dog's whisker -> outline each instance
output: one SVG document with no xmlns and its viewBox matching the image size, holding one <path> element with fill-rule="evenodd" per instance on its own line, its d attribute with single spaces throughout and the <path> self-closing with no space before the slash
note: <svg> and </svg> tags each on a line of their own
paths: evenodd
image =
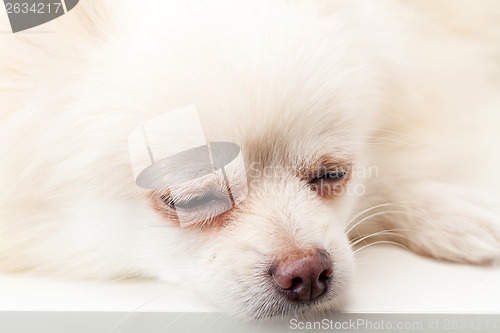
<svg viewBox="0 0 500 333">
<path fill-rule="evenodd" d="M 361 220 L 357 222 L 347 231 L 345 232 L 348 234 L 355 228 L 368 219 L 371 218 L 375 217 L 379 215 L 392 213 L 397 214 L 403 214 L 407 216 L 411 216 L 416 217 L 420 219 L 425 219 L 426 217 L 420 214 L 419 214 L 413 210 L 407 209 L 403 211 L 391 210 L 389 210 L 375 213 L 369 216 L 364 218 Z"/>
<path fill-rule="evenodd" d="M 362 140 L 369 139 L 374 139 L 381 140 L 392 141 L 405 144 L 410 144 L 410 141 L 405 140 L 405 141 L 399 139 L 393 138 L 386 136 L 381 136 L 370 134 L 356 134 L 355 136 L 351 135 L 339 136 L 339 139 L 347 140 L 347 142 L 354 141 L 358 139 L 364 139 Z"/>
<path fill-rule="evenodd" d="M 112 284 L 128 279 L 135 277 L 141 277 L 143 276 L 139 273 L 135 273 L 133 274 L 127 275 L 113 279 L 104 281 L 102 282 L 106 284 L 104 285 L 95 287 L 85 291 L 85 294 L 88 294 Z"/>
<path fill-rule="evenodd" d="M 334 133 L 337 134 L 346 133 L 350 133 L 362 131 L 371 132 L 371 131 L 382 132 L 390 134 L 393 134 L 406 137 L 415 138 L 417 138 L 415 136 L 404 132 L 402 132 L 391 130 L 379 128 L 365 127 L 355 127 L 353 128 L 347 128 L 342 130 L 338 130 Z"/>
<path fill-rule="evenodd" d="M 357 218 L 370 211 L 377 208 L 386 207 L 390 205 L 394 205 L 396 206 L 400 204 L 409 203 L 408 201 L 396 201 L 394 202 L 389 202 L 381 204 L 376 205 L 368 208 L 358 213 L 353 217 L 346 223 L 345 228 L 346 228 L 357 219 Z"/>
<path fill-rule="evenodd" d="M 405 208 L 403 205 L 403 207 L 397 204 L 385 204 L 381 205 L 378 205 L 366 210 L 354 217 L 345 225 L 344 229 L 346 233 L 347 234 L 348 234 L 357 226 L 361 223 L 374 216 L 379 213 L 389 212 L 389 210 L 377 212 L 372 214 L 368 216 L 363 217 L 362 219 L 357 221 L 357 219 L 361 217 L 364 214 L 368 212 L 377 208 L 379 208 L 391 206 L 396 206 L 393 208 Z M 350 229 L 346 230 L 345 229 L 349 227 L 349 228 Z M 404 212 L 403 210 L 400 212 Z"/>
<path fill-rule="evenodd" d="M 346 234 L 350 234 L 353 230 L 364 222 L 370 219 L 381 215 L 390 214 L 407 214 L 408 212 L 400 210 L 384 210 L 386 211 L 377 212 L 370 215 L 358 221 L 353 225 L 346 231 Z"/>
<path fill-rule="evenodd" d="M 409 138 L 416 138 L 416 136 L 412 135 L 407 133 L 390 130 L 377 128 L 357 128 L 360 130 L 374 131 L 381 132 L 403 136 Z"/>
<path fill-rule="evenodd" d="M 371 246 L 379 244 L 389 244 L 398 246 L 410 251 L 410 249 L 402 244 L 396 242 L 384 240 L 383 241 L 379 241 L 371 243 L 368 244 L 354 251 L 353 252 L 354 255 L 358 254 L 361 251 Z"/>
<path fill-rule="evenodd" d="M 398 234 L 397 231 L 406 231 L 410 232 L 414 230 L 408 229 L 387 229 L 389 230 L 384 230 L 380 231 L 361 237 L 362 238 L 353 239 L 350 243 L 351 246 L 355 246 L 361 242 L 364 241 L 369 238 L 381 235 L 385 235 L 386 234 L 394 236 L 402 237 L 408 239 L 408 236 L 402 234 Z"/>
<path fill-rule="evenodd" d="M 373 139 L 390 141 L 402 144 L 407 144 L 408 142 L 395 139 L 392 138 L 375 136 L 365 135 L 367 136 L 357 136 L 351 139 L 357 140 L 355 139 Z"/>
</svg>

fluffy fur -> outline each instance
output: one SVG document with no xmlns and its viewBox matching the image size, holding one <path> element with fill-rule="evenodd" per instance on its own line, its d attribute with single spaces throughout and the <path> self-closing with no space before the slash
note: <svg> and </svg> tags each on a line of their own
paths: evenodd
<svg viewBox="0 0 500 333">
<path fill-rule="evenodd" d="M 0 270 L 6 272 L 32 271 L 82 278 L 111 278 L 136 274 L 192 286 L 223 309 L 244 319 L 303 313 L 338 308 L 355 265 L 351 244 L 382 239 L 397 242 L 418 253 L 455 262 L 488 263 L 500 254 L 500 201 L 498 197 L 498 139 L 500 96 L 500 7 L 497 1 L 402 1 L 376 0 L 338 1 L 150 1 L 143 5 L 135 1 L 85 1 L 65 16 L 33 30 L 40 33 L 2 34 L 0 40 Z M 197 105 L 208 141 L 237 142 L 242 148 L 247 169 L 249 192 L 247 199 L 225 217 L 223 227 L 182 228 L 155 211 L 150 201 L 157 195 L 134 185 L 127 149 L 127 135 L 142 122 L 166 111 L 193 104 Z M 309 248 L 327 249 L 334 261 L 334 278 L 329 293 L 315 304 L 290 304 L 273 287 L 267 271 L 275 259 Z M 299 175 L 327 163 L 352 164 L 352 174 L 342 194 L 326 198 L 311 190 L 310 180 Z M 0 26 L 8 31 L 4 17 Z"/>
</svg>

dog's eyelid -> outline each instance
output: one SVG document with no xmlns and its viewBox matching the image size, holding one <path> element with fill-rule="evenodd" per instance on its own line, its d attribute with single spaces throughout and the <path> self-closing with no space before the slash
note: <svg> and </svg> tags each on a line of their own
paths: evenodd
<svg viewBox="0 0 500 333">
<path fill-rule="evenodd" d="M 347 175 L 348 171 L 344 170 L 336 170 L 334 171 L 329 171 L 319 175 L 317 177 L 313 178 L 313 180 L 330 179 L 339 179 Z"/>
<path fill-rule="evenodd" d="M 170 206 L 173 206 L 174 204 L 173 198 L 168 194 L 166 195 L 160 195 L 159 198 L 165 203 Z"/>
<path fill-rule="evenodd" d="M 166 203 L 172 206 L 189 203 L 189 202 L 209 198 L 216 200 L 225 198 L 214 191 L 205 191 L 194 194 L 183 194 L 175 196 L 175 197 L 170 194 L 166 194 L 160 195 L 160 198 Z"/>
<path fill-rule="evenodd" d="M 187 201 L 197 197 L 202 197 L 202 196 L 210 194 L 215 196 L 219 195 L 223 195 L 225 189 L 225 185 L 219 178 L 213 178 L 208 181 L 203 182 L 199 183 L 195 183 L 196 180 L 190 183 L 186 184 L 172 186 L 168 186 L 161 190 L 153 191 L 153 195 L 155 195 L 161 198 L 162 196 L 169 197 L 175 196 L 176 201 Z"/>
<path fill-rule="evenodd" d="M 306 178 L 307 180 L 312 181 L 319 179 L 325 178 L 331 175 L 339 174 L 343 174 L 345 177 L 351 171 L 352 167 L 352 163 L 348 162 L 350 163 L 337 164 L 333 165 L 323 165 L 319 168 L 308 174 Z"/>
</svg>

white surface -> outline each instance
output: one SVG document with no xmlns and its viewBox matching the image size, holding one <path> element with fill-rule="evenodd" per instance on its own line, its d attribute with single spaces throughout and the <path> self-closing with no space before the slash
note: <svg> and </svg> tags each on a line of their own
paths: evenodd
<svg viewBox="0 0 500 333">
<path fill-rule="evenodd" d="M 500 267 L 477 267 L 439 262 L 419 256 L 394 246 L 375 246 L 357 255 L 359 262 L 356 276 L 346 310 L 354 312 L 413 312 L 436 313 L 500 313 Z M 139 280 L 127 280 L 104 282 L 56 281 L 52 279 L 23 275 L 0 275 L 0 310 L 33 311 L 143 311 L 204 312 L 213 310 L 207 304 L 203 304 L 192 295 L 188 295 L 180 289 L 159 282 Z"/>
<path fill-rule="evenodd" d="M 472 266 L 441 262 L 420 256 L 395 246 L 379 246 L 370 249 L 358 256 L 359 262 L 358 269 L 351 293 L 350 303 L 345 310 L 356 312 L 412 312 L 435 313 L 500 313 L 500 268 L 498 264 L 493 267 Z"/>
</svg>

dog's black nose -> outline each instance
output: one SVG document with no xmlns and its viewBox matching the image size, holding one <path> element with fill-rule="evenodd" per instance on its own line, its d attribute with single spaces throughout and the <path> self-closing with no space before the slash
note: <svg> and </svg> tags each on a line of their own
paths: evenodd
<svg viewBox="0 0 500 333">
<path fill-rule="evenodd" d="M 333 265 L 331 259 L 325 251 L 315 251 L 308 254 L 285 259 L 278 262 L 273 267 L 270 272 L 278 289 L 291 301 L 296 302 L 309 302 L 325 294 L 327 291 L 333 272 Z"/>
</svg>

